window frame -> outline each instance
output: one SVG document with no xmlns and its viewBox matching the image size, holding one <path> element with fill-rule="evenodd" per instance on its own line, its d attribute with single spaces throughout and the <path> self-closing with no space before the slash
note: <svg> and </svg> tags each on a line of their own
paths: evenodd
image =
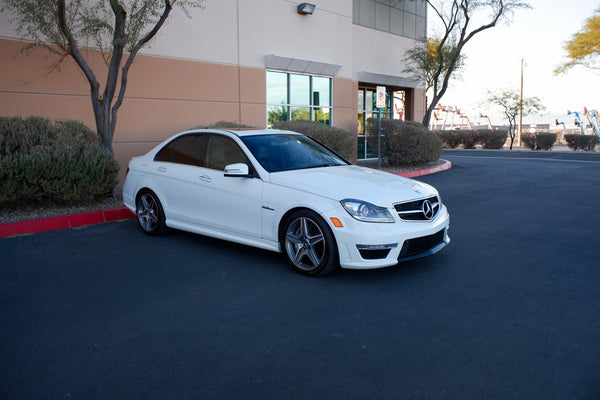
<svg viewBox="0 0 600 400">
<path fill-rule="evenodd" d="M 296 72 L 266 69 L 266 86 L 266 118 L 267 126 L 272 126 L 272 122 L 277 121 L 291 121 L 304 118 L 292 118 L 296 115 L 308 112 L 308 117 L 310 121 L 320 122 L 326 125 L 332 126 L 333 122 L 333 77 L 324 75 L 300 73 Z M 285 103 L 277 103 L 269 102 L 269 73 L 285 75 L 286 79 L 285 96 Z M 292 81 L 294 76 L 303 77 L 308 77 L 308 104 L 304 104 L 296 102 L 292 102 Z M 319 104 L 315 104 L 315 93 L 322 93 L 319 91 L 315 92 L 315 79 L 326 79 L 328 82 L 328 97 L 324 103 L 319 94 Z M 271 112 L 277 112 L 278 110 L 284 118 L 273 120 L 270 117 Z M 328 119 L 318 119 L 318 115 L 328 115 Z M 321 114 L 318 112 L 322 110 L 329 110 Z"/>
</svg>

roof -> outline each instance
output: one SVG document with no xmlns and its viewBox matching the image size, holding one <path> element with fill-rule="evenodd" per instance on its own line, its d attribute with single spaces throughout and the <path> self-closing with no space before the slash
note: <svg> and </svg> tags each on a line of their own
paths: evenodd
<svg viewBox="0 0 600 400">
<path fill-rule="evenodd" d="M 284 130 L 260 129 L 217 129 L 208 128 L 204 129 L 195 129 L 187 131 L 184 133 L 197 132 L 211 132 L 232 133 L 240 137 L 250 136 L 265 135 L 290 134 L 302 134 L 297 132 Z"/>
</svg>

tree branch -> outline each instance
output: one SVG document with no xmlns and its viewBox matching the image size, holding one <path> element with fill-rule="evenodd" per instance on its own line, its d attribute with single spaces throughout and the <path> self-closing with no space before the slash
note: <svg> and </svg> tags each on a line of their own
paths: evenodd
<svg viewBox="0 0 600 400">
<path fill-rule="evenodd" d="M 99 84 L 93 72 L 79 51 L 76 41 L 70 30 L 66 20 L 66 9 L 65 0 L 57 0 L 57 8 L 59 27 L 62 33 L 68 41 L 68 54 L 70 54 L 84 73 L 90 85 L 92 93 L 92 97 L 98 98 L 99 90 Z"/>
<path fill-rule="evenodd" d="M 110 5 L 115 17 L 113 37 L 113 49 L 111 59 L 109 66 L 107 80 L 104 93 L 104 101 L 107 106 L 110 106 L 116 90 L 116 86 L 118 78 L 119 70 L 124 50 L 126 39 L 125 27 L 126 23 L 127 13 L 123 6 L 116 0 L 111 0 Z"/>
<path fill-rule="evenodd" d="M 165 7 L 160 18 L 151 30 L 134 45 L 122 69 L 121 76 L 121 84 L 119 93 L 116 101 L 111 110 L 112 118 L 111 123 L 113 127 L 112 131 L 114 132 L 114 127 L 116 124 L 116 118 L 117 112 L 123 101 L 126 89 L 129 70 L 138 51 L 154 37 L 166 21 L 172 9 L 172 2 L 169 0 L 164 0 Z"/>
</svg>

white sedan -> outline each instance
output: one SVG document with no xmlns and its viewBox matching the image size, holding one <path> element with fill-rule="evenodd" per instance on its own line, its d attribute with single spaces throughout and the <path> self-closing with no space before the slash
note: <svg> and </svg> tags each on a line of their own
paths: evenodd
<svg viewBox="0 0 600 400">
<path fill-rule="evenodd" d="M 191 130 L 173 136 L 144 155 L 131 159 L 123 191 L 124 205 L 135 213 L 140 227 L 144 233 L 151 235 L 164 234 L 169 227 L 283 253 L 296 271 L 308 275 L 322 275 L 338 268 L 365 269 L 392 266 L 402 261 L 434 254 L 448 244 L 449 215 L 436 189 L 423 183 L 372 169 L 352 165 L 329 149 L 305 135 L 287 131 L 256 130 L 244 131 L 218 130 Z"/>
</svg>

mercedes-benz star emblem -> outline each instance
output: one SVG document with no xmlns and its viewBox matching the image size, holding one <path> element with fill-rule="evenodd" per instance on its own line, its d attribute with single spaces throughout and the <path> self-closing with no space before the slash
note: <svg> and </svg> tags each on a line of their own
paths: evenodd
<svg viewBox="0 0 600 400">
<path fill-rule="evenodd" d="M 433 218 L 434 214 L 434 212 L 432 204 L 429 200 L 424 200 L 422 206 L 422 210 L 423 214 L 427 220 L 431 220 Z"/>
</svg>

